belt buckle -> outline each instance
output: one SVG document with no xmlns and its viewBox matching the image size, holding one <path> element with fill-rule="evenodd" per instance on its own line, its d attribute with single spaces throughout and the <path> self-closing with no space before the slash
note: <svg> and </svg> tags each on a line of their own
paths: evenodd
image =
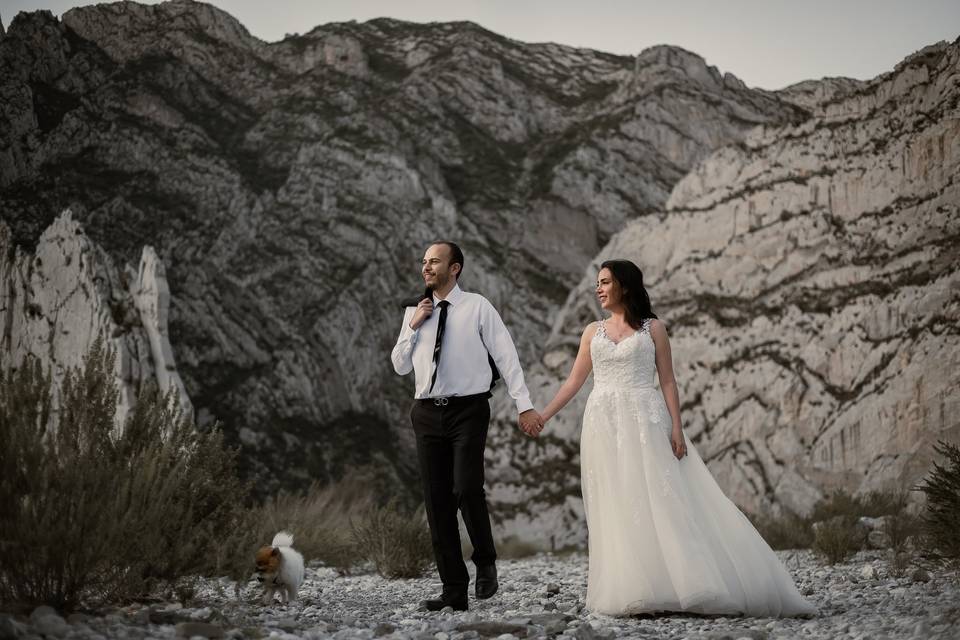
<svg viewBox="0 0 960 640">
<path fill-rule="evenodd" d="M 434 398 L 433 401 L 434 405 L 439 407 L 442 406 L 447 406 L 449 403 L 449 398 L 445 397 L 440 397 L 442 398 Z"/>
</svg>

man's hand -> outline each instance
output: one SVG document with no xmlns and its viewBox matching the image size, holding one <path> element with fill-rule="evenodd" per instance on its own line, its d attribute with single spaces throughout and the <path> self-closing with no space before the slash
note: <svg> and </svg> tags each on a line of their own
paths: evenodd
<svg viewBox="0 0 960 640">
<path fill-rule="evenodd" d="M 410 328 L 414 330 L 418 329 L 421 324 L 432 314 L 433 310 L 432 298 L 425 298 L 418 303 L 418 304 L 414 315 L 410 323 Z"/>
<path fill-rule="evenodd" d="M 519 414 L 519 421 L 520 427 L 529 437 L 537 437 L 542 430 L 544 425 L 544 421 L 538 412 L 532 408 Z"/>
</svg>

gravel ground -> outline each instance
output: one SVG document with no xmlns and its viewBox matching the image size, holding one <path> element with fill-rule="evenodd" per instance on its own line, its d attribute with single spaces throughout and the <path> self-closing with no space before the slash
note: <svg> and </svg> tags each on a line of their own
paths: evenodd
<svg viewBox="0 0 960 640">
<path fill-rule="evenodd" d="M 139 604 L 64 617 L 44 606 L 25 616 L 0 615 L 0 640 L 7 638 L 277 638 L 286 640 L 295 638 L 457 640 L 476 638 L 552 637 L 563 639 L 656 638 L 763 639 L 784 638 L 848 639 L 919 638 L 960 639 L 960 576 L 955 572 L 908 571 L 906 577 L 892 577 L 880 552 L 862 552 L 846 564 L 823 566 L 808 551 L 778 552 L 804 594 L 819 606 L 819 615 L 809 619 L 740 618 L 673 614 L 616 619 L 583 611 L 587 566 L 585 555 L 545 555 L 499 562 L 501 591 L 489 601 L 470 601 L 470 611 L 430 613 L 419 608 L 420 600 L 439 594 L 440 584 L 433 576 L 414 580 L 386 580 L 374 574 L 341 577 L 324 567 L 309 568 L 299 602 L 292 605 L 261 606 L 259 586 L 254 582 L 237 586 L 227 579 L 203 581 L 186 608 L 178 603 Z"/>
</svg>

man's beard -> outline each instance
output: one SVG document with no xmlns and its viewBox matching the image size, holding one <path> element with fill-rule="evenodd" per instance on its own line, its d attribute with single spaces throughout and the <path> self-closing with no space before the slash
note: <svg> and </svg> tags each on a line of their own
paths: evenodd
<svg viewBox="0 0 960 640">
<path fill-rule="evenodd" d="M 445 286 L 449 278 L 437 275 L 433 284 L 426 283 L 426 289 L 429 291 L 435 291 Z"/>
</svg>

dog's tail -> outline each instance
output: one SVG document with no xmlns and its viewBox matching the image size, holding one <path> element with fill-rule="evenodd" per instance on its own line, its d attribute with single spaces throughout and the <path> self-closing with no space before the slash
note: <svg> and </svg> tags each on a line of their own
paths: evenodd
<svg viewBox="0 0 960 640">
<path fill-rule="evenodd" d="M 272 543 L 272 547 L 291 547 L 293 543 L 294 538 L 292 534 L 286 531 L 279 531 L 274 537 Z"/>
</svg>

